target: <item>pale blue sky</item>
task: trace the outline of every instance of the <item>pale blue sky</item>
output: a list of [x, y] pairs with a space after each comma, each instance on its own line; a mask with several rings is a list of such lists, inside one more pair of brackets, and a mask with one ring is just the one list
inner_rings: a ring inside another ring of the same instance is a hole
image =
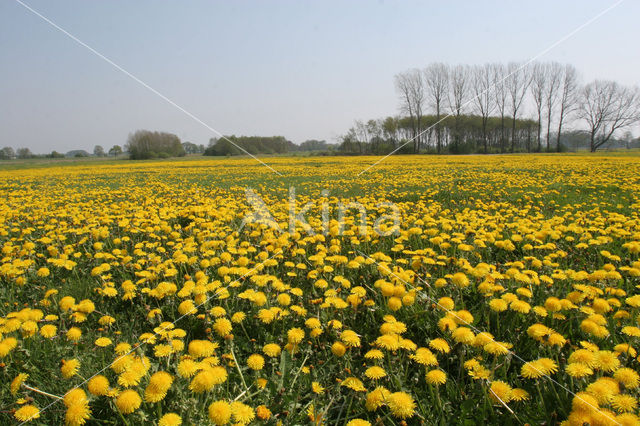
[[[422, 67], [433, 61], [468, 64], [529, 59], [614, 2], [608, 1], [383, 1], [69, 1], [24, 0], [26, 3], [224, 134], [282, 135], [298, 143], [310, 138], [332, 141], [356, 120], [396, 114], [398, 102], [393, 85], [393, 75], [410, 67]], [[174, 132], [184, 140], [205, 144], [214, 134], [12, 0], [0, 1], [0, 146], [27, 147], [38, 153], [102, 146], [123, 145], [129, 133], [141, 128]], [[541, 58], [575, 64], [585, 80], [604, 78], [631, 85], [640, 83], [640, 25], [640, 0], [628, 0]]]

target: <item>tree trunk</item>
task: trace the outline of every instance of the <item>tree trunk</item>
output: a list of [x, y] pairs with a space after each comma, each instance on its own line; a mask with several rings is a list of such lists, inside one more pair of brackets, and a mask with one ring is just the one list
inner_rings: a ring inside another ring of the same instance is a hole
[[441, 152], [441, 140], [440, 119], [440, 106], [439, 102], [440, 101], [436, 102], [436, 129], [437, 149], [437, 153], [440, 154]]
[[563, 121], [564, 110], [562, 109], [560, 113], [558, 129], [558, 132], [556, 142], [558, 153], [560, 150], [560, 142], [561, 132]]
[[505, 152], [505, 130], [504, 119], [505, 117], [503, 113], [501, 115], [501, 131], [500, 150], [501, 152]]
[[542, 130], [541, 123], [541, 114], [542, 116], [541, 108], [538, 108], [538, 123], [537, 130], [538, 146], [538, 151], [541, 151], [541, 128]]
[[513, 154], [515, 147], [516, 127], [516, 115], [514, 112], [512, 127], [512, 134], [511, 147], [511, 151]]

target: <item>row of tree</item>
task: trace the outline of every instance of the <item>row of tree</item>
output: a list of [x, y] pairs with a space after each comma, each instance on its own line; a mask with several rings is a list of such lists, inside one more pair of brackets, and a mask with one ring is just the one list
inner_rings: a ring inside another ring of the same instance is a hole
[[[61, 153], [55, 150], [48, 154], [35, 154], [28, 148], [20, 148], [15, 150], [11, 147], [5, 147], [0, 150], [0, 160], [24, 159], [39, 158], [50, 158], [54, 159], [65, 158], [76, 158], [89, 157], [90, 155], [86, 150], [72, 150], [65, 153]], [[122, 147], [118, 145], [114, 145], [108, 152], [108, 155], [116, 157], [123, 153]], [[99, 157], [103, 157], [107, 156], [102, 146], [96, 145], [93, 151], [93, 155]]]
[[[437, 152], [500, 152], [560, 150], [562, 131], [569, 122], [580, 120], [586, 125], [590, 141], [590, 150], [594, 151], [608, 143], [618, 131], [632, 126], [640, 121], [640, 92], [637, 88], [626, 87], [615, 82], [597, 80], [582, 86], [576, 68], [570, 64], [548, 63], [512, 63], [507, 64], [493, 63], [471, 66], [434, 63], [423, 69], [413, 69], [397, 74], [394, 82], [400, 101], [401, 116], [356, 123], [342, 138], [341, 150], [354, 153], [354, 145], [362, 152], [377, 152], [381, 148], [417, 153], [425, 150]], [[394, 129], [400, 129], [400, 139], [394, 133]]]
[[281, 154], [304, 151], [309, 152], [317, 151], [322, 152], [332, 152], [337, 151], [338, 146], [335, 144], [329, 144], [323, 140], [308, 140], [299, 145], [297, 145], [282, 136], [273, 136], [269, 137], [259, 136], [237, 136], [233, 135], [219, 138], [211, 138], [209, 145], [204, 151], [204, 155], [213, 156], [221, 156], [242, 155], [248, 153], [253, 155], [260, 154]]
[[[282, 136], [265, 137], [255, 136], [229, 136], [218, 139], [212, 137], [207, 148], [202, 144], [197, 145], [191, 142], [180, 142], [178, 136], [168, 133], [139, 130], [129, 136], [124, 149], [119, 145], [114, 145], [107, 153], [101, 145], [96, 145], [93, 150], [93, 156], [98, 157], [112, 156], [116, 157], [125, 153], [132, 159], [164, 158], [174, 156], [183, 156], [187, 154], [197, 154], [222, 156], [250, 154], [281, 154], [301, 151], [314, 152], [337, 152], [338, 144], [330, 144], [323, 140], [307, 140], [300, 145], [296, 145]], [[27, 148], [21, 148], [16, 151], [10, 147], [0, 148], [0, 160], [38, 158], [69, 158], [90, 157], [89, 152], [82, 150], [74, 150], [63, 154], [53, 150], [50, 154], [40, 155], [35, 155]]]

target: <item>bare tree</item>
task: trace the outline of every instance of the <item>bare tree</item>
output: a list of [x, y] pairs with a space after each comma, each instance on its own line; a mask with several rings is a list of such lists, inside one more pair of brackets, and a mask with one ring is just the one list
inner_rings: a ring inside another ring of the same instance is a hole
[[578, 74], [574, 66], [566, 63], [562, 72], [562, 80], [560, 84], [559, 101], [559, 109], [557, 139], [556, 142], [558, 152], [560, 149], [560, 140], [563, 124], [567, 117], [576, 110], [579, 105], [578, 98], [579, 98], [578, 83]]
[[396, 88], [400, 95], [401, 106], [401, 110], [409, 115], [412, 126], [412, 137], [414, 145], [414, 152], [418, 153], [420, 145], [420, 137], [422, 112], [425, 100], [425, 96], [424, 83], [421, 72], [417, 69], [413, 69], [395, 76], [395, 82]]
[[470, 81], [469, 77], [470, 73], [470, 68], [466, 65], [457, 65], [450, 70], [450, 81], [448, 95], [448, 103], [455, 120], [454, 129], [454, 142], [452, 151], [457, 153], [460, 140], [459, 124], [465, 105], [465, 100], [469, 98], [468, 94], [470, 87]]
[[579, 111], [580, 117], [586, 121], [589, 127], [591, 152], [595, 152], [599, 148], [608, 142], [612, 135], [618, 130], [631, 125], [640, 120], [640, 96], [637, 88], [628, 88], [611, 81], [597, 80], [583, 87]]
[[535, 63], [532, 68], [530, 91], [536, 107], [537, 117], [538, 122], [537, 125], [537, 142], [538, 146], [536, 150], [541, 151], [542, 111], [545, 94], [547, 91], [547, 87], [549, 83], [549, 66], [544, 63]]
[[486, 64], [481, 66], [475, 66], [473, 69], [473, 84], [474, 104], [481, 117], [482, 127], [483, 148], [485, 154], [488, 152], [487, 127], [489, 117], [496, 107], [495, 96], [493, 92], [493, 87], [495, 71], [495, 65], [491, 64]]
[[503, 153], [506, 149], [505, 130], [505, 117], [507, 102], [507, 90], [505, 82], [506, 70], [503, 64], [498, 63], [493, 65], [494, 71], [494, 91], [497, 109], [500, 114], [501, 121], [500, 122], [500, 149]]
[[[557, 103], [560, 87], [563, 80], [564, 68], [558, 62], [553, 62], [548, 65], [548, 83], [545, 92], [545, 104], [547, 115], [547, 122], [546, 145], [547, 151], [550, 151], [550, 132], [552, 121], [553, 112]], [[560, 151], [560, 146], [558, 145], [556, 150]]]
[[512, 62], [507, 65], [507, 76], [505, 81], [505, 85], [508, 93], [510, 111], [512, 118], [511, 152], [515, 152], [516, 125], [516, 121], [518, 113], [528, 90], [531, 81], [530, 76], [529, 67], [521, 64]]
[[431, 103], [436, 113], [436, 123], [435, 127], [436, 131], [436, 148], [438, 153], [440, 153], [442, 148], [442, 143], [440, 119], [444, 101], [448, 93], [449, 77], [449, 66], [442, 63], [432, 63], [424, 71], [424, 76], [428, 94]]

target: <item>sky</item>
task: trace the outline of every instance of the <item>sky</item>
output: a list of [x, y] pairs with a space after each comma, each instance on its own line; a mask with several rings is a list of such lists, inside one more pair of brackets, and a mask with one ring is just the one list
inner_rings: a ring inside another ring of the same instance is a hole
[[[333, 143], [358, 119], [366, 120], [397, 114], [399, 104], [393, 81], [394, 74], [434, 62], [473, 64], [530, 60], [615, 2], [611, 1], [454, 1], [262, 1], [75, 1], [21, 0], [206, 124], [199, 122], [74, 41], [14, 0], [0, 0], [0, 146], [28, 147], [35, 153], [81, 149], [92, 151], [94, 146], [124, 145], [129, 134], [141, 128], [176, 133], [182, 140], [206, 145], [216, 131], [226, 135], [281, 135], [298, 144], [308, 139], [323, 139]], [[640, 1], [627, 0], [543, 55], [538, 60], [575, 64], [584, 81], [607, 78], [631, 86], [640, 84], [640, 25]]]

